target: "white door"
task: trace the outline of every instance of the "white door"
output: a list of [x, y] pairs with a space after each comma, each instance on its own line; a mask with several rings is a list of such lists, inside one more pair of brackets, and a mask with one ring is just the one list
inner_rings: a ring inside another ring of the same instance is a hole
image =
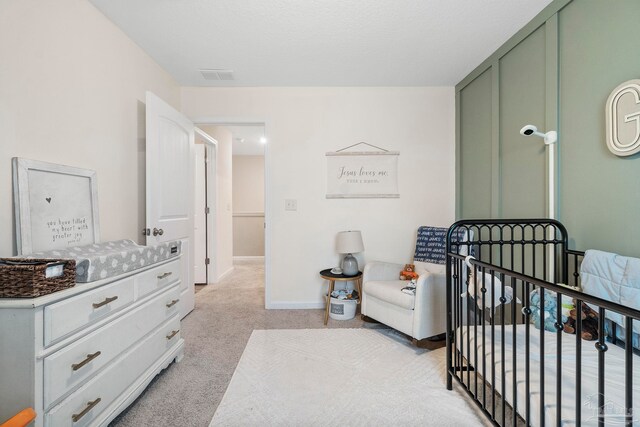
[[194, 308], [193, 254], [194, 250], [194, 190], [193, 186], [194, 168], [194, 124], [154, 94], [146, 92], [146, 201], [147, 245], [168, 241], [182, 240], [182, 276], [180, 304], [182, 318]]
[[217, 145], [213, 144], [207, 144], [205, 149], [206, 169], [206, 212], [205, 220], [207, 236], [206, 237], [206, 257], [208, 261], [206, 266], [207, 270], [207, 279], [209, 283], [218, 281], [215, 267], [216, 251], [216, 219], [215, 215], [217, 202], [216, 199], [216, 149]]
[[207, 284], [206, 260], [207, 256], [206, 215], [206, 184], [205, 151], [206, 146], [203, 144], [195, 144], [195, 184], [194, 182], [195, 195], [194, 232], [194, 282], [198, 284]]

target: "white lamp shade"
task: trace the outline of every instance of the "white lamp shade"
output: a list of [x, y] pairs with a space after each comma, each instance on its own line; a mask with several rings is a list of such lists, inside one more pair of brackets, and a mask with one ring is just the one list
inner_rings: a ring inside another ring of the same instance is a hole
[[364, 247], [361, 232], [359, 231], [344, 231], [338, 233], [336, 243], [336, 251], [341, 254], [356, 253], [364, 251]]

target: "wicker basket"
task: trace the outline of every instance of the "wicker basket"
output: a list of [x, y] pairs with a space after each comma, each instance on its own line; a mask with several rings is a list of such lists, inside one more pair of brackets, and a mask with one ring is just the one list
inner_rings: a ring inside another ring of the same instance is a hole
[[[31, 298], [49, 294], [75, 286], [75, 268], [76, 264], [75, 260], [8, 258], [0, 258], [0, 261], [10, 262], [14, 263], [19, 262], [28, 262], [32, 264], [11, 264], [13, 265], [0, 264], [0, 298]], [[54, 264], [59, 264], [64, 263], [62, 274], [57, 277], [51, 277], [47, 278], [45, 274], [48, 267]]]

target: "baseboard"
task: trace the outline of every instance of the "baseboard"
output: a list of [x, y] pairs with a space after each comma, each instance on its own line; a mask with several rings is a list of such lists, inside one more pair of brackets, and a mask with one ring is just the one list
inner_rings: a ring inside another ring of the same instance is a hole
[[312, 302], [290, 301], [272, 301], [265, 304], [265, 309], [325, 309], [325, 302]]
[[265, 257], [263, 256], [233, 256], [233, 261], [249, 261], [253, 260], [258, 261], [264, 261]]
[[234, 268], [233, 266], [232, 266], [218, 277], [217, 281], [215, 283], [219, 282], [220, 281], [233, 272]]

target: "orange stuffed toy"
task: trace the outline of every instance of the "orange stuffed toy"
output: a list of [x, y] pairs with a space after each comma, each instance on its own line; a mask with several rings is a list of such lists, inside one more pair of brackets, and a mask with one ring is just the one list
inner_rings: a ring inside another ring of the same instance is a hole
[[420, 276], [415, 272], [415, 265], [413, 264], [405, 264], [405, 265], [404, 269], [400, 272], [400, 280], [409, 280], [416, 279]]

